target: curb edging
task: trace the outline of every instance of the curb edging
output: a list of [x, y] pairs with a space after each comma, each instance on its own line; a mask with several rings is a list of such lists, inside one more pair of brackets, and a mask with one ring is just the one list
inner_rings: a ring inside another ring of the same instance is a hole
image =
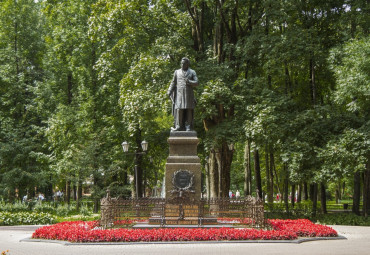
[[343, 236], [339, 235], [336, 237], [313, 237], [291, 240], [233, 240], [227, 241], [229, 240], [215, 241], [169, 241], [147, 242], [100, 242], [74, 243], [66, 241], [55, 240], [45, 239], [35, 239], [29, 238], [21, 239], [20, 242], [38, 242], [51, 243], [55, 243], [67, 246], [80, 245], [131, 245], [154, 244], [217, 244], [226, 244], [249, 243], [283, 243], [300, 244], [305, 242], [329, 240], [348, 240]]

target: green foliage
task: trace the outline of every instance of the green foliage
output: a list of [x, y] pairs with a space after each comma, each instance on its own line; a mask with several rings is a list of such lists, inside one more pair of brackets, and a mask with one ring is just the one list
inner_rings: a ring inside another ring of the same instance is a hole
[[42, 212], [45, 213], [55, 214], [56, 211], [55, 210], [54, 206], [51, 205], [47, 203], [37, 202], [35, 206], [33, 207], [33, 211], [40, 213]]
[[366, 36], [355, 40], [351, 40], [340, 47], [332, 49], [330, 57], [331, 67], [335, 74], [337, 81], [337, 88], [335, 92], [335, 101], [340, 104], [344, 104], [349, 111], [355, 112], [359, 112], [368, 116], [369, 114], [368, 110], [370, 106], [369, 100], [370, 82], [370, 37]]
[[56, 219], [51, 215], [47, 213], [19, 212], [15, 213], [9, 212], [0, 212], [0, 225], [40, 225], [51, 224], [56, 223]]
[[199, 106], [198, 106], [200, 118], [206, 123], [207, 132], [205, 141], [204, 141], [206, 150], [208, 151], [216, 147], [219, 147], [222, 141], [228, 140], [230, 142], [234, 142], [231, 138], [236, 136], [236, 134], [240, 132], [241, 126], [237, 124], [234, 111], [236, 103], [237, 104], [243, 101], [243, 97], [234, 93], [232, 86], [221, 79], [207, 81], [203, 87], [203, 91], [199, 99]]
[[68, 205], [60, 205], [56, 208], [55, 213], [56, 215], [60, 217], [64, 217], [69, 215], [70, 210]]
[[361, 132], [361, 130], [351, 129], [346, 129], [341, 135], [337, 137], [333, 137], [327, 144], [320, 152], [319, 156], [322, 158], [324, 163], [322, 167], [323, 169], [322, 173], [325, 174], [333, 179], [336, 177], [350, 176], [353, 172], [357, 171], [361, 172], [365, 170], [365, 165], [368, 160], [368, 156], [370, 153], [370, 141], [369, 132]]
[[52, 224], [58, 222], [68, 221], [83, 220], [97, 220], [100, 218], [100, 214], [93, 214], [92, 208], [88, 206], [84, 203], [80, 208], [78, 212], [74, 204], [69, 206], [66, 203], [65, 205], [59, 204], [56, 208], [53, 203], [42, 202], [44, 203], [37, 202], [33, 207], [31, 204], [17, 202], [13, 204], [11, 203], [6, 203], [2, 201], [0, 204], [0, 225], [33, 225]]
[[[295, 204], [294, 208], [291, 203], [288, 204], [289, 212], [286, 211], [286, 207], [284, 203], [265, 204], [265, 210], [267, 210], [266, 215], [266, 217], [271, 219], [278, 218], [284, 219], [295, 218], [309, 218], [311, 217], [313, 212], [312, 209], [312, 201], [303, 201], [299, 203], [295, 203]], [[321, 204], [319, 201], [317, 207], [320, 208]]]
[[0, 111], [0, 179], [2, 195], [14, 200], [14, 191], [18, 186], [22, 195], [27, 189], [31, 190], [35, 186], [45, 187], [47, 183], [43, 177], [48, 170], [48, 165], [41, 161], [38, 155], [46, 150], [42, 147], [45, 141], [39, 131], [42, 126], [41, 119], [36, 110], [35, 100], [36, 96], [34, 92], [37, 83], [43, 79], [42, 64], [42, 59], [44, 52], [42, 19], [39, 6], [35, 1], [27, 0], [13, 1], [7, 0], [0, 3], [2, 14], [0, 18]]
[[91, 216], [92, 214], [92, 212], [90, 208], [89, 208], [85, 205], [84, 205], [80, 207], [79, 211], [82, 216]]
[[357, 39], [353, 39], [342, 45], [332, 49], [329, 60], [331, 65], [331, 69], [334, 73], [337, 80], [337, 87], [334, 93], [334, 99], [338, 106], [343, 108], [354, 115], [352, 123], [347, 125], [339, 136], [333, 137], [320, 152], [320, 157], [324, 160], [323, 170], [337, 176], [347, 176], [351, 175], [355, 172], [361, 172], [365, 170], [366, 164], [369, 164], [370, 156], [370, 123], [370, 116], [369, 112], [370, 106], [369, 100], [370, 82], [370, 36], [365, 36]]
[[28, 211], [29, 209], [29, 208], [28, 204], [19, 202], [20, 201], [15, 202], [14, 204], [10, 203], [6, 203], [3, 201], [1, 202], [0, 203], [0, 211], [7, 212], [19, 212]]
[[314, 219], [317, 223], [331, 225], [341, 225], [360, 226], [370, 226], [370, 218], [368, 217], [359, 216], [355, 214], [351, 213], [336, 213], [334, 214], [326, 214], [320, 215], [316, 218]]

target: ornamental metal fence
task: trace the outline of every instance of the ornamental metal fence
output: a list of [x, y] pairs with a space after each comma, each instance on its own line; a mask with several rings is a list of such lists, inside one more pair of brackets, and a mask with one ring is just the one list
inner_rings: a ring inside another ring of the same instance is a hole
[[218, 198], [193, 200], [184, 198], [167, 199], [161, 198], [146, 198], [132, 199], [114, 198], [110, 196], [108, 191], [106, 198], [101, 199], [101, 225], [106, 228], [117, 227], [141, 227], [145, 225], [147, 227], [166, 227], [174, 225], [196, 225], [199, 227], [211, 227], [216, 225], [229, 226], [239, 226], [255, 228], [263, 228], [267, 225], [264, 216], [264, 204], [262, 200], [251, 196], [241, 199]]

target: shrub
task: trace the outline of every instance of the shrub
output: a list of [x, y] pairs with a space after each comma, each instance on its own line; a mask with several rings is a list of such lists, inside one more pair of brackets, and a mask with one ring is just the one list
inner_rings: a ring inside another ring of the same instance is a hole
[[[286, 204], [282, 203], [265, 204], [265, 210], [267, 210], [266, 217], [272, 219], [270, 218], [290, 219], [305, 218], [309, 218], [311, 217], [313, 212], [312, 209], [312, 201], [308, 200], [307, 201], [303, 201], [299, 203], [295, 203], [295, 204], [294, 208], [290, 202], [288, 205], [289, 211], [289, 215], [286, 211], [285, 205]], [[321, 204], [318, 200], [317, 205], [317, 212], [319, 212], [321, 207]]]
[[45, 203], [39, 202], [34, 206], [33, 210], [37, 212], [41, 212], [55, 214], [55, 209], [52, 205]]
[[87, 206], [83, 205], [85, 206], [81, 206], [79, 211], [81, 215], [85, 216], [89, 216], [92, 215], [92, 211], [90, 211], [90, 210]]
[[27, 203], [15, 202], [14, 204], [10, 203], [1, 202], [0, 205], [0, 211], [7, 212], [17, 212], [28, 211], [29, 209], [28, 205]]
[[324, 224], [333, 225], [343, 225], [362, 226], [370, 226], [370, 217], [366, 217], [355, 215], [357, 214], [349, 213], [336, 213], [334, 214], [330, 214], [320, 215], [315, 219], [316, 221]]
[[59, 205], [56, 210], [55, 212], [57, 216], [59, 216], [63, 217], [68, 216], [69, 212], [69, 210], [68, 205]]
[[47, 213], [42, 213], [20, 212], [15, 213], [7, 212], [0, 212], [0, 225], [37, 225], [52, 224], [56, 222], [55, 218], [51, 215]]

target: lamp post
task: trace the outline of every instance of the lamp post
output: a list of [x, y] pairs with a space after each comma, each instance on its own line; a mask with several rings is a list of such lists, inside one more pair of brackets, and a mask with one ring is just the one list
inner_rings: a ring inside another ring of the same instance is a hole
[[145, 141], [145, 140], [141, 142], [142, 151], [144, 152], [140, 152], [128, 153], [128, 152], [130, 145], [125, 141], [121, 143], [124, 153], [127, 155], [135, 155], [135, 165], [134, 169], [135, 181], [135, 194], [137, 200], [139, 196], [139, 190], [138, 172], [137, 167], [138, 169], [137, 162], [137, 157], [138, 155], [142, 155], [146, 153], [148, 148], [148, 142]]

